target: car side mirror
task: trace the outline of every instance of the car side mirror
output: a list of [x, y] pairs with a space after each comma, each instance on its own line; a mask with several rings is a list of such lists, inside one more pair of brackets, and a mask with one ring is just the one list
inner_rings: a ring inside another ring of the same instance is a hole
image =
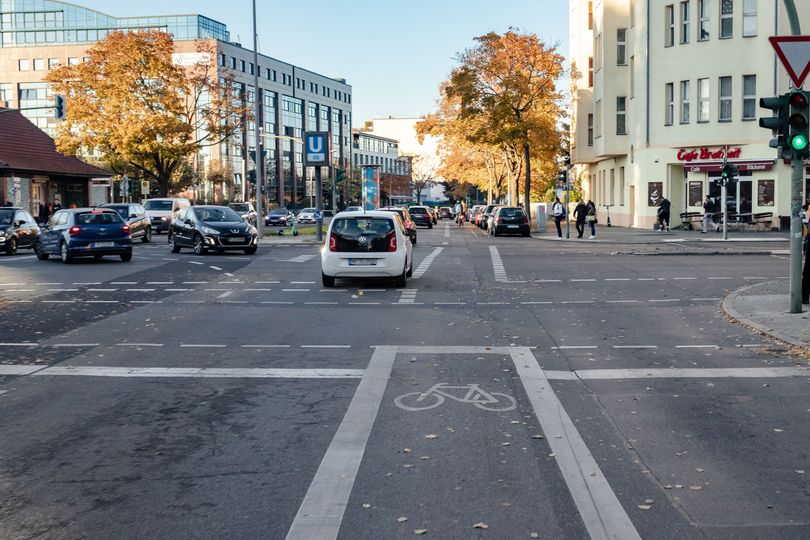
[[22, 221], [15, 221], [13, 224], [14, 227], [17, 228], [23, 225], [25, 223]]
[[191, 220], [190, 219], [186, 219], [185, 221], [184, 219], [184, 223], [187, 225], [191, 225], [193, 224]]
[[134, 219], [138, 217], [138, 215], [134, 213], [132, 214], [130, 214], [129, 217], [130, 219]]

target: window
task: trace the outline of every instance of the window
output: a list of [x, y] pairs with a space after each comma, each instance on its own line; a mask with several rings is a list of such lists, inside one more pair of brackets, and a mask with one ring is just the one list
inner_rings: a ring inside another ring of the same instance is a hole
[[615, 205], [615, 169], [611, 168], [610, 171], [610, 182], [609, 205]]
[[250, 75], [254, 75], [255, 72], [254, 71], [255, 68], [253, 63], [249, 63], [249, 73]]
[[755, 119], [756, 111], [756, 75], [743, 75], [743, 105], [742, 120], [751, 120]]
[[710, 0], [698, 0], [699, 22], [699, 28], [698, 41], [705, 41], [709, 39], [710, 35], [710, 4]]
[[230, 61], [230, 65], [231, 69], [236, 69], [237, 64], [237, 60], [235, 57], [231, 57]]
[[593, 114], [588, 114], [587, 121], [587, 146], [593, 146], [594, 136], [594, 121]]
[[634, 97], [635, 81], [635, 67], [634, 56], [630, 56], [630, 97], [632, 98]]
[[18, 70], [21, 71], [26, 71], [30, 70], [30, 64], [29, 60], [25, 59], [21, 59], [19, 60], [18, 61]]
[[665, 7], [665, 47], [670, 47], [674, 45], [675, 33], [675, 26], [674, 5], [669, 5]]
[[246, 70], [246, 63], [244, 60], [240, 60], [239, 63], [240, 67], [240, 71], [244, 73]]
[[61, 62], [60, 59], [56, 58], [49, 58], [48, 61], [48, 69], [51, 70], [59, 68], [61, 66]]
[[690, 6], [689, 1], [683, 1], [680, 5], [680, 43], [683, 44], [689, 43], [690, 19]]
[[732, 78], [729, 76], [719, 78], [719, 104], [718, 121], [723, 122], [731, 121], [732, 117], [731, 108], [732, 110]]
[[703, 79], [698, 79], [698, 115], [697, 122], [709, 122], [709, 79], [705, 78]]
[[720, 38], [731, 38], [733, 35], [733, 0], [721, 0], [720, 25]]
[[595, 116], [595, 134], [596, 138], [600, 138], [602, 135], [602, 119], [603, 117], [602, 100], [597, 100], [595, 103], [595, 110], [594, 108]]
[[627, 61], [626, 56], [626, 40], [627, 30], [624, 28], [618, 28], [617, 31], [617, 65], [626, 65]]
[[588, 76], [588, 85], [589, 87], [593, 87], [593, 66], [594, 64], [593, 57], [589, 57]]
[[744, 0], [743, 13], [743, 36], [748, 37], [757, 36], [757, 0]]
[[674, 83], [665, 83], [665, 125], [672, 125], [674, 121]]
[[68, 60], [68, 65], [71, 66], [75, 66], [80, 64], [79, 59], [76, 57], [69, 57]]
[[680, 124], [688, 124], [690, 121], [690, 99], [689, 95], [690, 87], [690, 81], [680, 81], [680, 105], [681, 103], [680, 120]]
[[623, 97], [617, 97], [616, 112], [616, 135], [626, 135], [626, 97], [622, 96]]
[[226, 55], [224, 54], [220, 54], [219, 57], [219, 65], [223, 67], [227, 66], [226, 65]]

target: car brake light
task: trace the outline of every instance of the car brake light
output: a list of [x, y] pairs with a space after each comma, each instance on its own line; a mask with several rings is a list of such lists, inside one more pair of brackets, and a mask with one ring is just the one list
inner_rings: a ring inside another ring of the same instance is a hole
[[129, 225], [123, 225], [122, 227], [122, 231], [126, 233], [130, 233], [130, 229]]
[[503, 223], [503, 219], [502, 218], [498, 218], [497, 221], [498, 224], [502, 224]]
[[69, 233], [71, 236], [79, 234], [81, 230], [80, 227], [76, 226], [74, 226], [69, 229]]
[[397, 248], [396, 234], [393, 230], [390, 234], [390, 237], [388, 247], [388, 252], [396, 252]]
[[529, 217], [525, 216], [523, 218], [523, 224], [528, 224], [528, 218]]
[[332, 234], [329, 239], [329, 249], [332, 253], [337, 251], [337, 240], [336, 235]]

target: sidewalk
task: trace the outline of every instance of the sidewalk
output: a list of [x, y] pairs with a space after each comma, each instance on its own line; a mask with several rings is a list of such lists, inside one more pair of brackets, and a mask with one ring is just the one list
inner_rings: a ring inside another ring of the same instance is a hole
[[[570, 228], [570, 238], [566, 239], [566, 226], [562, 223], [563, 237], [562, 241], [584, 243], [652, 244], [688, 242], [699, 242], [712, 245], [716, 244], [774, 242], [783, 244], [784, 249], [788, 249], [789, 232], [734, 230], [728, 231], [728, 240], [723, 240], [722, 233], [710, 232], [702, 235], [700, 229], [690, 230], [674, 229], [670, 231], [660, 232], [647, 229], [640, 229], [614, 226], [610, 227], [599, 223], [596, 228], [596, 239], [588, 241], [589, 229], [586, 225], [585, 237], [578, 239], [573, 221]], [[558, 241], [555, 228], [553, 222], [547, 222], [545, 231], [532, 233], [533, 237], [541, 240]]]
[[803, 307], [805, 313], [789, 314], [789, 280], [778, 280], [743, 287], [729, 294], [722, 302], [722, 309], [730, 318], [767, 336], [796, 347], [810, 348], [810, 311], [807, 306]]

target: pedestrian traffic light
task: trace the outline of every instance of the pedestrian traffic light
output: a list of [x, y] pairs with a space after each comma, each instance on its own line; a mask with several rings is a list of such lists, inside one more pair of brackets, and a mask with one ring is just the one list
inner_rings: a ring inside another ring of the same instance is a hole
[[810, 92], [802, 90], [794, 90], [789, 96], [790, 113], [789, 118], [789, 132], [788, 139], [790, 148], [794, 159], [802, 159], [808, 156], [808, 143], [810, 124], [810, 120], [808, 116], [808, 105], [810, 102]]
[[770, 147], [787, 149], [787, 137], [789, 126], [788, 122], [789, 112], [789, 103], [787, 95], [760, 98], [759, 103], [760, 107], [773, 111], [772, 117], [759, 118], [759, 126], [772, 131], [772, 139], [769, 144]]
[[54, 118], [62, 121], [65, 117], [65, 98], [57, 94], [54, 98]]
[[722, 186], [727, 185], [731, 183], [736, 182], [738, 173], [738, 167], [732, 163], [726, 163], [723, 167], [721, 174], [720, 185]]
[[341, 168], [336, 168], [336, 182], [342, 182], [347, 179], [346, 178], [346, 170]]
[[568, 177], [568, 171], [566, 170], [562, 170], [558, 172], [557, 177], [557, 183], [559, 187], [563, 187], [567, 185]]

